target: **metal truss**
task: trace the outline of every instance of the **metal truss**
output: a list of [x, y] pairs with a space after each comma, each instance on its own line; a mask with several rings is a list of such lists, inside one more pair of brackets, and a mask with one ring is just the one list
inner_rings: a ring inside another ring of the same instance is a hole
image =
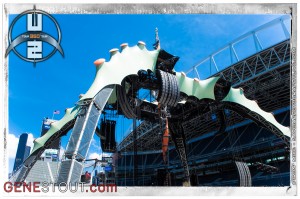
[[[290, 102], [290, 41], [286, 40], [276, 45], [271, 47], [233, 65], [214, 75], [215, 76], [221, 75], [227, 80], [232, 82], [235, 87], [242, 87], [247, 98], [257, 100], [260, 107], [266, 111], [274, 111], [283, 107], [289, 106]], [[216, 132], [220, 125], [218, 120], [212, 118], [215, 113], [212, 111], [205, 114], [196, 115], [191, 119], [182, 123], [186, 134], [187, 141], [211, 132]], [[155, 150], [161, 150], [161, 136], [158, 136], [161, 130], [160, 130], [159, 125], [143, 121], [140, 129], [138, 126], [138, 145], [140, 151]], [[228, 110], [226, 116], [227, 120], [226, 122], [228, 127], [241, 122], [246, 119], [233, 112]], [[124, 151], [132, 151], [132, 131], [119, 145], [119, 150]]]
[[[281, 148], [276, 151], [272, 150], [268, 152], [260, 153], [255, 153], [254, 149], [258, 149], [259, 146], [272, 147], [283, 144], [282, 140], [274, 136], [269, 139], [258, 139], [259, 135], [261, 134], [263, 129], [262, 127], [257, 130], [257, 136], [256, 136], [246, 144], [240, 145], [239, 141], [242, 136], [251, 129], [251, 123], [248, 123], [245, 127], [243, 131], [239, 133], [236, 139], [231, 143], [230, 147], [225, 150], [221, 146], [225, 140], [229, 138], [230, 133], [226, 134], [222, 142], [216, 144], [215, 138], [217, 137], [212, 137], [209, 142], [204, 143], [198, 142], [192, 147], [189, 148], [188, 153], [188, 157], [190, 169], [193, 169], [193, 164], [200, 164], [201, 162], [205, 162], [209, 160], [220, 159], [220, 157], [225, 157], [229, 155], [230, 157], [238, 148], [242, 151], [250, 151], [250, 154], [243, 157], [244, 161], [248, 161], [252, 158], [259, 158], [272, 155], [274, 153], [285, 153], [285, 149]], [[160, 154], [156, 151], [152, 151], [152, 153], [148, 153], [138, 154], [144, 156], [144, 159], [147, 159], [147, 156], [156, 156], [157, 158], [152, 161], [151, 164], [144, 165], [144, 169], [153, 169], [161, 167], [161, 161], [157, 161], [157, 159], [161, 158]], [[169, 168], [177, 168], [171, 165], [180, 164], [180, 160], [177, 158], [173, 158], [170, 160], [170, 164]], [[119, 170], [126, 169], [130, 169], [132, 166], [132, 164], [125, 165], [124, 159], [120, 164], [125, 166], [119, 166]], [[216, 147], [211, 153], [205, 153], [205, 151], [209, 146], [210, 148], [212, 144]], [[289, 111], [285, 111], [284, 117], [282, 117], [282, 121], [289, 115]], [[203, 144], [201, 152], [198, 150], [199, 144]], [[193, 155], [194, 150], [198, 151], [197, 155]], [[132, 153], [126, 153], [126, 155], [132, 156]], [[218, 161], [218, 165], [222, 164]], [[143, 169], [140, 166], [139, 169]]]
[[183, 170], [184, 172], [184, 180], [189, 186], [190, 184], [190, 175], [189, 170], [187, 157], [186, 150], [186, 141], [184, 133], [184, 130], [179, 123], [170, 123], [171, 135], [176, 146], [176, 149], [181, 161]]
[[229, 67], [218, 73], [212, 76], [220, 76], [227, 80], [227, 81], [232, 82], [233, 86], [241, 85], [241, 84], [245, 83], [250, 80], [269, 72], [284, 66], [290, 62], [290, 40], [286, 40], [274, 46], [256, 54]]
[[[231, 147], [224, 150], [220, 149], [206, 154], [199, 154], [196, 156], [188, 155], [188, 157], [189, 161], [188, 161], [190, 169], [191, 170], [195, 169], [194, 167], [201, 169], [202, 168], [201, 163], [210, 160], [213, 162], [215, 162], [211, 160], [218, 159], [220, 159], [220, 157], [225, 157], [233, 153], [236, 149], [236, 147]], [[260, 140], [254, 139], [249, 143], [242, 146], [238, 146], [243, 150], [250, 150], [257, 147], [262, 145], [271, 146], [275, 144], [276, 143], [281, 145], [282, 141], [276, 138], [272, 139]], [[257, 159], [267, 156], [271, 156], [277, 153], [282, 155], [285, 151], [285, 149], [279, 149], [275, 151], [271, 151], [260, 153], [258, 153], [254, 155], [245, 156], [242, 158], [246, 161], [249, 161], [253, 158], [259, 158]], [[152, 163], [147, 165], [143, 168], [139, 165], [139, 170], [144, 169], [152, 169], [161, 168], [161, 161], [154, 160]], [[121, 162], [119, 167], [118, 165], [119, 172], [121, 170], [132, 170], [133, 168], [132, 164], [126, 164], [126, 166], [125, 167], [125, 162]], [[172, 169], [173, 169], [178, 167], [176, 166], [180, 164], [180, 160], [177, 158], [175, 158], [170, 161], [170, 166], [167, 168]], [[206, 165], [205, 167], [211, 167], [219, 165], [226, 164], [226, 161], [222, 162], [212, 163]], [[207, 148], [207, 145], [214, 144], [213, 141], [204, 146], [204, 148]], [[145, 154], [145, 158], [146, 160], [146, 156], [152, 155], [154, 154]], [[195, 146], [194, 148], [189, 150], [190, 153], [195, 148], [197, 148]], [[183, 168], [180, 167], [179, 169], [182, 173], [183, 169]], [[162, 156], [157, 155], [158, 159]], [[196, 166], [194, 164], [201, 164]], [[213, 165], [211, 166], [207, 166], [211, 164]], [[129, 155], [132, 156], [132, 154]], [[260, 130], [259, 133], [261, 132]]]
[[[217, 73], [220, 72], [221, 64], [217, 64], [222, 61], [222, 57], [218, 60], [221, 54], [227, 51], [230, 53], [226, 56], [230, 56], [230, 61], [227, 66], [232, 65], [236, 63], [241, 61], [241, 55], [245, 50], [249, 51], [249, 46], [242, 43], [246, 41], [251, 41], [253, 46], [255, 46], [255, 50], [254, 54], [258, 53], [268, 48], [267, 46], [263, 46], [260, 38], [260, 33], [266, 30], [270, 30], [272, 28], [276, 27], [276, 31], [282, 31], [285, 36], [285, 40], [290, 39], [290, 34], [284, 22], [292, 20], [289, 15], [285, 15], [261, 26], [241, 36], [227, 44], [210, 55], [202, 59], [202, 60], [187, 71], [186, 74], [193, 75], [199, 79], [200, 79], [199, 70], [205, 67], [210, 66], [210, 72], [209, 76], [213, 75], [212, 72], [216, 71]], [[278, 40], [275, 42], [279, 43], [282, 41]], [[236, 48], [236, 46], [243, 46], [240, 48]]]
[[[234, 143], [231, 144], [231, 147], [226, 149], [226, 151], [222, 150], [223, 149], [219, 147], [224, 143], [218, 143], [215, 150], [214, 150], [210, 153], [205, 154], [205, 153], [202, 152], [211, 145], [215, 145], [214, 139], [213, 139], [203, 147], [203, 149], [201, 152], [197, 153], [197, 156], [191, 156], [191, 155], [193, 152], [198, 146], [199, 145], [194, 145], [189, 151], [189, 160], [196, 160], [210, 158], [219, 156], [223, 156], [228, 153], [231, 153], [238, 148], [240, 148], [242, 150], [246, 150], [251, 148], [255, 148], [257, 144], [257, 146], [264, 144], [269, 144], [273, 142], [273, 141], [280, 140], [279, 138], [274, 138], [267, 140], [257, 140], [258, 135], [261, 133], [262, 133], [263, 128], [259, 128], [261, 129], [257, 132], [257, 136], [253, 138], [253, 140], [249, 142], [249, 143], [242, 146], [238, 146], [237, 143], [239, 143], [239, 140], [244, 133], [249, 129], [245, 128], [244, 131], [240, 132], [239, 135], [234, 142]], [[286, 112], [284, 119], [289, 113], [290, 112]], [[227, 134], [226, 137], [231, 135]], [[281, 143], [282, 143], [282, 141], [278, 141]], [[248, 126], [247, 126], [247, 127], [251, 128]], [[223, 139], [226, 140], [226, 138]]]
[[59, 170], [57, 179], [57, 183], [63, 182], [67, 183], [76, 183], [80, 181], [81, 174], [84, 167], [84, 161], [88, 152], [97, 124], [104, 107], [112, 92], [113, 92], [114, 86], [108, 86], [99, 92], [90, 103], [86, 105], [82, 105], [80, 111], [78, 115], [71, 135], [64, 155], [66, 159], [62, 161]]
[[268, 129], [270, 129], [275, 135], [283, 140], [288, 144], [289, 142], [289, 138], [282, 134], [280, 130], [273, 125], [267, 122], [266, 121], [263, 117], [257, 114], [242, 106], [236, 105], [232, 105], [229, 103], [227, 103], [226, 106], [227, 107], [231, 109], [236, 111], [238, 113], [245, 116], [246, 117], [250, 117], [251, 119], [252, 120], [256, 122], [257, 124], [262, 125]]
[[[138, 142], [144, 142], [143, 141], [143, 137], [147, 134], [155, 129], [157, 129], [158, 131], [159, 124], [157, 124], [147, 121], [143, 121], [137, 128], [137, 138]], [[118, 146], [118, 150], [120, 150], [127, 147], [132, 143], [133, 143], [133, 135], [132, 137], [130, 133], [130, 136], [127, 136]], [[154, 134], [158, 136], [160, 132], [156, 132], [152, 134]], [[138, 143], [138, 147], [140, 148], [142, 146]], [[149, 143], [150, 146], [153, 143]]]

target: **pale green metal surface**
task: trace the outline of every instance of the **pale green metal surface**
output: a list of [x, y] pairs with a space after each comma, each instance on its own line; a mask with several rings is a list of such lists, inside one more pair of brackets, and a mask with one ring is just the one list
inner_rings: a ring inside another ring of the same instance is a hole
[[140, 70], [145, 70], [149, 69], [154, 71], [159, 50], [148, 51], [144, 45], [138, 44], [137, 46], [131, 47], [127, 47], [120, 52], [116, 52], [111, 58], [109, 62], [105, 62], [102, 64], [95, 67], [97, 68], [96, 72], [96, 76], [94, 81], [90, 88], [87, 92], [80, 100], [81, 101], [87, 99], [93, 98], [101, 89], [108, 85], [117, 85], [115, 84], [121, 85], [122, 80], [129, 75], [136, 74]]
[[220, 77], [214, 77], [204, 80], [192, 79], [188, 77], [183, 73], [178, 73], [177, 71], [176, 76], [177, 78], [180, 91], [188, 95], [189, 96], [194, 96], [198, 98], [199, 99], [203, 99], [208, 98], [206, 99], [211, 99], [215, 100], [214, 91], [214, 87], [219, 78]]
[[47, 133], [45, 134], [41, 137], [34, 140], [34, 146], [32, 152], [31, 150], [31, 154], [44, 145], [48, 139], [52, 136], [58, 131], [66, 124], [72, 120], [75, 119], [79, 110], [79, 106], [77, 106], [75, 107], [66, 109], [65, 114], [62, 119], [51, 124], [51, 126]]
[[289, 137], [290, 137], [291, 131], [290, 133], [290, 128], [284, 126], [277, 122], [275, 118], [272, 113], [266, 112], [261, 109], [258, 105], [256, 101], [250, 100], [246, 98], [242, 89], [238, 88], [239, 89], [231, 88], [228, 94], [227, 95], [222, 101], [233, 102], [241, 105], [258, 114], [268, 121], [270, 123], [277, 127], [283, 134]]

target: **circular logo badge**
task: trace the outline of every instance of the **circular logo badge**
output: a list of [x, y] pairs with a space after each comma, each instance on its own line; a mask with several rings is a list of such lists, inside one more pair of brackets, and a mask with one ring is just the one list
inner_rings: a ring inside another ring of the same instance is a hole
[[[40, 10], [33, 8], [35, 9], [25, 11], [18, 15], [12, 22], [9, 28], [8, 37], [9, 45], [6, 51], [5, 58], [12, 50], [20, 58], [26, 61], [35, 63], [44, 61], [48, 59], [55, 54], [57, 50], [59, 51], [62, 56], [64, 56], [63, 50], [60, 45], [61, 39], [61, 31], [59, 26], [55, 18], [45, 11]], [[23, 16], [27, 17], [26, 27], [27, 31], [19, 35], [12, 39], [12, 32], [14, 27], [20, 20]], [[56, 39], [49, 34], [43, 31], [43, 16], [45, 16], [53, 23], [55, 27], [57, 32], [58, 38]], [[26, 49], [25, 53], [20, 52], [15, 48], [19, 45], [27, 41]], [[46, 54], [43, 51], [43, 42], [45, 42], [52, 46], [52, 50]]]

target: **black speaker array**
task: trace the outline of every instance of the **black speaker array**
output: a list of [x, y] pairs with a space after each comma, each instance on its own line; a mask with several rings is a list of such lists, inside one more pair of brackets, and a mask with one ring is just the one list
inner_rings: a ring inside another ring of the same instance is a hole
[[115, 134], [116, 121], [110, 120], [103, 120], [103, 118], [101, 122], [100, 133], [100, 140], [103, 153], [104, 152], [111, 152], [111, 153], [116, 151], [116, 147]]

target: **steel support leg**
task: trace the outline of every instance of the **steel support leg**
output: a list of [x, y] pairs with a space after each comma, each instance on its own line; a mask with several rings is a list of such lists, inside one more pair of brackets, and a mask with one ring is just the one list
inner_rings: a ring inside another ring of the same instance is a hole
[[57, 184], [62, 182], [67, 183], [75, 183], [80, 181], [81, 174], [83, 169], [83, 162], [85, 159], [88, 151], [99, 119], [102, 111], [114, 88], [114, 86], [110, 86], [112, 87], [107, 87], [100, 91], [90, 103], [90, 104], [83, 106], [77, 117], [73, 130], [71, 135], [64, 155], [66, 159], [62, 162], [59, 170]]
[[138, 186], [138, 163], [137, 146], [137, 135], [136, 118], [134, 118], [133, 121], [133, 142], [134, 148], [133, 146], [134, 150], [133, 163], [134, 171], [133, 176], [134, 182], [134, 186]]
[[180, 124], [181, 123], [175, 122], [177, 123], [170, 122], [169, 124], [171, 137], [174, 142], [178, 154], [179, 154], [183, 168], [184, 172], [184, 180], [183, 185], [186, 186], [190, 186], [190, 177], [188, 164], [186, 150], [186, 145], [185, 141], [186, 141], [183, 128]]

